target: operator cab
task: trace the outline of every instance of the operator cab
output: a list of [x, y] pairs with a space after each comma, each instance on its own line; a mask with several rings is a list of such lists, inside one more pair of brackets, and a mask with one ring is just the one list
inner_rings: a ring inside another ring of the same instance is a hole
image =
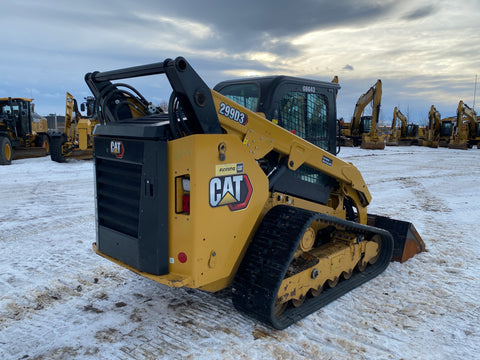
[[33, 113], [33, 104], [31, 103], [32, 99], [16, 98], [0, 98], [0, 108], [1, 110], [0, 117], [4, 118], [4, 121], [8, 121], [13, 128], [10, 128], [9, 131], [17, 132], [18, 136], [24, 136], [32, 132], [30, 120], [31, 116]]
[[267, 119], [273, 122], [315, 145], [331, 153], [336, 155], [336, 95], [340, 87], [339, 84], [285, 76], [271, 76], [267, 77], [249, 78], [224, 81], [215, 86], [214, 90], [243, 106], [255, 112], [263, 113]]
[[372, 116], [368, 115], [364, 116], [361, 116], [359, 126], [359, 130], [360, 134], [366, 134], [370, 133], [372, 120]]
[[[340, 87], [337, 83], [331, 83], [284, 76], [274, 76], [224, 81], [215, 86], [214, 90], [252, 111], [264, 114], [267, 119], [322, 149], [336, 156], [337, 142], [336, 95]], [[327, 175], [304, 164], [295, 171], [287, 170], [286, 164], [278, 164], [278, 154], [270, 153], [263, 160], [262, 167], [266, 174], [272, 173], [278, 168], [286, 169], [278, 172], [275, 180], [270, 179], [270, 190], [283, 193], [323, 204], [327, 203], [332, 187], [336, 186], [335, 180]]]
[[452, 132], [452, 126], [453, 128], [452, 121], [448, 120], [446, 121], [442, 121], [440, 132], [440, 136], [443, 137], [450, 137]]
[[419, 133], [419, 126], [416, 124], [408, 124], [406, 128], [406, 135], [404, 136], [408, 137], [417, 138]]

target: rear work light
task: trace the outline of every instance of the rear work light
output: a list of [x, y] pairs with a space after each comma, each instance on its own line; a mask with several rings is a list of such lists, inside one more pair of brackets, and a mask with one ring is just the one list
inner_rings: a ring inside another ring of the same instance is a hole
[[190, 215], [190, 180], [189, 175], [185, 175], [176, 178], [176, 213]]
[[190, 192], [190, 179], [188, 178], [182, 178], [182, 187], [184, 192]]

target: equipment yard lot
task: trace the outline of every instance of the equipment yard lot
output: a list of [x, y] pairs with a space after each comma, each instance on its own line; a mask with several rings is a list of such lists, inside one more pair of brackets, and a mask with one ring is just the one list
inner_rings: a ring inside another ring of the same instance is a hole
[[11, 166], [0, 167], [0, 216], [0, 358], [5, 359], [377, 359], [475, 359], [480, 351], [480, 243], [478, 238], [480, 213], [480, 150], [435, 149], [418, 147], [388, 147], [383, 150], [365, 150], [357, 148], [342, 148], [339, 157], [357, 165], [374, 197], [369, 212], [414, 222], [429, 251], [417, 255], [403, 264], [392, 262], [385, 272], [317, 312], [282, 331], [276, 331], [243, 316], [232, 307], [229, 290], [211, 294], [195, 290], [170, 288], [139, 276], [95, 254], [91, 246], [95, 239], [95, 223], [93, 162], [73, 160], [63, 164], [55, 163], [48, 157], [13, 161]]

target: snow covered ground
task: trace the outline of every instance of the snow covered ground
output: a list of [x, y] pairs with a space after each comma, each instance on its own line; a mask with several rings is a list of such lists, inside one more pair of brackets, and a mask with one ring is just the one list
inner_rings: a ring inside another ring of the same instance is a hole
[[91, 161], [70, 161], [64, 164], [53, 163], [49, 158], [18, 160], [0, 170], [0, 359], [478, 359], [480, 351], [480, 151], [474, 148], [467, 151], [413, 147], [388, 147], [383, 151], [343, 148], [339, 156], [360, 168], [373, 196], [370, 212], [413, 222], [425, 241], [428, 250], [403, 264], [393, 263], [378, 277], [283, 331], [276, 331], [241, 315], [233, 308], [228, 290], [213, 294], [187, 289], [172, 289], [141, 277], [94, 254], [90, 246], [95, 240], [93, 165]]

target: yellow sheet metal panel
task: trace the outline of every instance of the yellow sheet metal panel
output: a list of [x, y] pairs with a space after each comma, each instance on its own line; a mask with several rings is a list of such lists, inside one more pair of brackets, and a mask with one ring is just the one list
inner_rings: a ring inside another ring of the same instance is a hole
[[[212, 291], [216, 291], [230, 284], [248, 243], [260, 219], [269, 194], [267, 178], [254, 159], [250, 156], [237, 135], [194, 135], [170, 141], [168, 145], [169, 177], [169, 270], [171, 274], [178, 274], [192, 278], [192, 283], [186, 286]], [[178, 178], [189, 178], [189, 212], [180, 211], [178, 191], [182, 191]], [[221, 161], [221, 152], [225, 157]]]

